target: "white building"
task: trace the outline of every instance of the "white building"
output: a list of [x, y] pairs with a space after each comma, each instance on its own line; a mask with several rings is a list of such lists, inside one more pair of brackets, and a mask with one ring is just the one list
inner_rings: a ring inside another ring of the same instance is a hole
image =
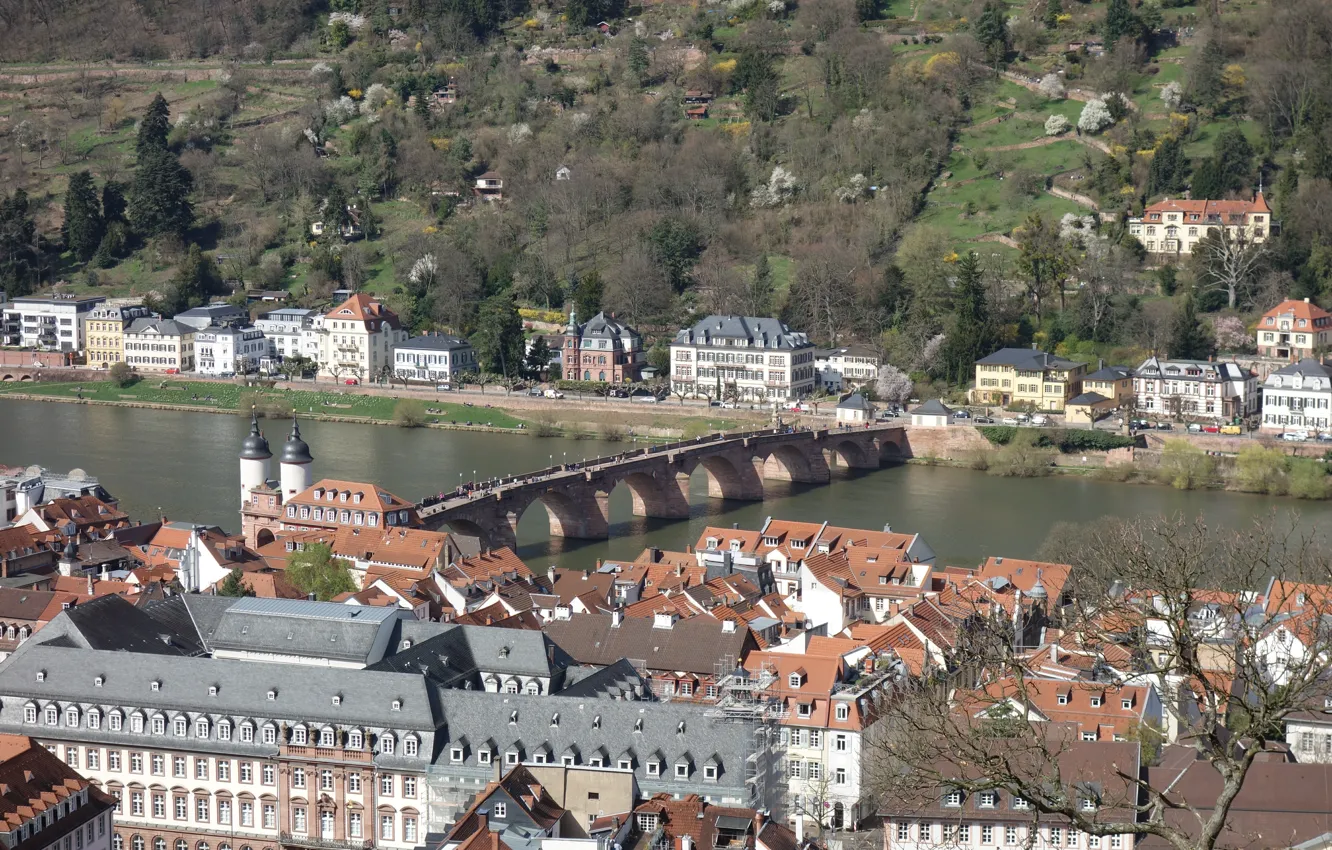
[[915, 426], [938, 427], [950, 426], [952, 419], [952, 411], [938, 399], [931, 399], [911, 410], [911, 424]]
[[1229, 420], [1258, 413], [1258, 380], [1252, 372], [1236, 363], [1190, 360], [1172, 360], [1151, 356], [1139, 366], [1134, 375], [1134, 389], [1138, 411], [1147, 415], [1162, 416], [1181, 416], [1193, 419]]
[[1289, 715], [1286, 720], [1286, 741], [1297, 762], [1312, 763], [1332, 763], [1332, 698], [1324, 698], [1322, 710], [1307, 710]]
[[194, 339], [195, 345], [196, 369], [201, 374], [212, 375], [245, 374], [258, 370], [261, 359], [273, 355], [272, 342], [266, 338], [262, 331], [254, 327], [239, 328], [228, 326], [218, 327], [207, 327], [196, 332]]
[[194, 340], [196, 328], [168, 319], [152, 319], [142, 318], [134, 321], [124, 332], [125, 362], [138, 371], [177, 373], [192, 371], [194, 367]]
[[310, 350], [304, 349], [304, 341], [314, 341], [314, 336], [308, 333], [313, 329], [316, 317], [320, 314], [316, 310], [301, 308], [283, 307], [271, 311], [255, 320], [254, 325], [272, 342], [275, 355], [280, 358], [296, 356], [304, 356], [312, 359], [317, 352], [317, 344]]
[[447, 382], [455, 380], [462, 374], [476, 371], [477, 361], [475, 350], [469, 342], [451, 335], [435, 333], [412, 338], [395, 346], [393, 350], [393, 370], [400, 379], [434, 382]]
[[1304, 428], [1324, 431], [1332, 429], [1332, 369], [1315, 359], [1305, 359], [1270, 373], [1263, 385], [1261, 427], [1265, 430], [1285, 431], [1289, 428]]
[[854, 393], [839, 402], [836, 407], [835, 414], [837, 423], [850, 425], [866, 423], [874, 419], [875, 406], [859, 393]]
[[1191, 255], [1198, 243], [1216, 231], [1223, 230], [1232, 239], [1258, 244], [1265, 243], [1275, 228], [1271, 211], [1261, 191], [1251, 200], [1166, 199], [1145, 208], [1142, 216], [1129, 219], [1130, 234], [1137, 238], [1150, 253]]
[[338, 381], [373, 380], [385, 366], [392, 367], [394, 346], [407, 340], [408, 332], [402, 328], [398, 316], [373, 297], [359, 292], [325, 314], [316, 318], [312, 329], [304, 334], [303, 347], [308, 349], [313, 342], [316, 352], [314, 357], [322, 373]]
[[5, 306], [3, 344], [7, 346], [17, 346], [42, 350], [79, 351], [86, 348], [86, 322], [93, 310], [107, 299], [100, 296], [49, 295], [18, 297]]
[[778, 319], [713, 315], [678, 333], [670, 347], [672, 392], [686, 397], [731, 398], [744, 401], [774, 401], [799, 399], [812, 393], [816, 387], [815, 349], [806, 334], [793, 331]]
[[859, 345], [816, 351], [815, 364], [823, 390], [830, 392], [839, 392], [845, 389], [857, 388], [873, 382], [876, 378], [881, 359], [877, 351], [867, 346]]

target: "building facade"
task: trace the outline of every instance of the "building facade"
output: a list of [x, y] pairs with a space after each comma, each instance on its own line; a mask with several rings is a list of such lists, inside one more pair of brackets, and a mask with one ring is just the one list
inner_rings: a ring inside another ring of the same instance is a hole
[[1146, 207], [1141, 217], [1129, 219], [1130, 234], [1137, 237], [1150, 253], [1181, 255], [1191, 255], [1198, 243], [1214, 231], [1223, 229], [1230, 238], [1256, 244], [1268, 241], [1274, 225], [1271, 210], [1260, 191], [1252, 201], [1234, 200], [1202, 200], [1168, 199]]
[[678, 333], [670, 346], [672, 392], [685, 397], [731, 398], [751, 402], [774, 402], [795, 400], [810, 395], [816, 388], [815, 348], [804, 333], [793, 331], [778, 319], [713, 315]]
[[1307, 299], [1300, 300], [1286, 300], [1264, 314], [1259, 321], [1255, 334], [1258, 352], [1260, 356], [1295, 361], [1315, 357], [1325, 349], [1332, 338], [1332, 315]]
[[1148, 415], [1201, 418], [1219, 421], [1252, 415], [1258, 412], [1258, 380], [1252, 372], [1233, 362], [1223, 362], [1164, 359], [1152, 356], [1135, 369], [1134, 388], [1137, 410]]
[[999, 405], [1006, 407], [1026, 406], [1039, 411], [1062, 411], [1070, 400], [1080, 394], [1087, 365], [1033, 349], [1004, 348], [976, 362], [975, 387], [970, 391], [973, 403]]
[[271, 341], [267, 339], [262, 331], [254, 327], [240, 327], [224, 326], [205, 328], [196, 332], [194, 340], [197, 371], [202, 374], [213, 375], [247, 374], [258, 370], [261, 360], [272, 356]]
[[104, 304], [91, 311], [86, 321], [86, 360], [89, 366], [108, 369], [111, 364], [124, 361], [124, 330], [136, 320], [150, 318], [154, 315], [144, 305], [114, 305]]
[[477, 371], [476, 353], [470, 342], [451, 335], [434, 333], [408, 339], [393, 347], [393, 370], [400, 379], [433, 382], [449, 382], [457, 380], [460, 375]]
[[199, 330], [212, 326], [220, 326], [249, 322], [249, 314], [246, 309], [231, 304], [219, 303], [192, 308], [184, 311], [173, 317], [175, 321]]
[[310, 309], [289, 307], [283, 307], [271, 311], [255, 320], [254, 326], [273, 342], [275, 356], [283, 359], [294, 356], [304, 356], [314, 360], [318, 353], [317, 345], [307, 348], [307, 344], [313, 342], [315, 338], [311, 335], [318, 312]]
[[311, 332], [317, 344], [316, 360], [322, 372], [335, 380], [371, 380], [386, 367], [392, 367], [394, 346], [407, 340], [408, 334], [401, 326], [398, 316], [369, 295], [358, 293], [317, 319]]
[[637, 331], [601, 312], [586, 323], [578, 324], [576, 312], [571, 312], [560, 346], [565, 379], [617, 383], [638, 381], [646, 361], [642, 338]]
[[58, 351], [80, 351], [86, 349], [86, 322], [93, 311], [107, 299], [100, 296], [47, 295], [19, 297], [4, 305], [4, 345]]
[[111, 850], [114, 836], [113, 819], [114, 799], [27, 735], [0, 735], [0, 806], [5, 822], [0, 828], [0, 843], [16, 850]]
[[1332, 369], [1315, 359], [1305, 359], [1272, 372], [1263, 383], [1261, 426], [1263, 430], [1315, 429], [1319, 431], [1332, 431]]
[[125, 362], [138, 371], [176, 373], [188, 372], [194, 370], [195, 356], [194, 344], [196, 329], [171, 319], [140, 318], [135, 320], [124, 332]]
[[815, 365], [818, 372], [820, 384], [825, 391], [834, 392], [862, 387], [873, 382], [877, 376], [881, 360], [880, 354], [877, 350], [860, 345], [817, 351], [815, 357]]

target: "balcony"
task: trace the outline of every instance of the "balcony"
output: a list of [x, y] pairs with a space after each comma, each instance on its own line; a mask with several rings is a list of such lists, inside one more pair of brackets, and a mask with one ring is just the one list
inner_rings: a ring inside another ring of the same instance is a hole
[[333, 747], [329, 747], [294, 745], [281, 745], [280, 752], [283, 757], [324, 761], [369, 763], [373, 761], [373, 752], [362, 750], [350, 750]]
[[280, 832], [280, 841], [285, 846], [309, 848], [319, 848], [323, 850], [365, 850], [374, 846], [374, 839], [348, 839], [342, 840], [327, 838], [321, 838], [315, 835], [302, 835], [286, 832]]

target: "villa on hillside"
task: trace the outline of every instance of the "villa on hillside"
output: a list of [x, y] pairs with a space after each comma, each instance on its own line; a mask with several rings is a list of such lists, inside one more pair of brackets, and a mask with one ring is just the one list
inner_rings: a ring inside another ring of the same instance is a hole
[[1242, 237], [1246, 242], [1264, 243], [1276, 227], [1270, 210], [1260, 190], [1252, 201], [1236, 200], [1210, 200], [1166, 199], [1146, 207], [1142, 216], [1129, 219], [1130, 233], [1142, 243], [1148, 252], [1162, 254], [1191, 255], [1197, 243], [1219, 228], [1224, 228], [1231, 237]]

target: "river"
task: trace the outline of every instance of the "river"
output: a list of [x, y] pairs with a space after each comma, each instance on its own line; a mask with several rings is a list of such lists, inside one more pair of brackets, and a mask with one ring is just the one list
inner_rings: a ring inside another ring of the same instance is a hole
[[[955, 468], [899, 466], [877, 471], [841, 474], [825, 487], [769, 483], [769, 496], [762, 504], [708, 500], [703, 471], [695, 472], [689, 521], [652, 520], [632, 517], [628, 490], [621, 486], [611, 497], [611, 540], [585, 541], [548, 538], [545, 511], [533, 505], [519, 524], [520, 555], [536, 570], [549, 564], [584, 568], [598, 558], [633, 559], [647, 546], [683, 550], [707, 524], [757, 528], [767, 516], [859, 527], [921, 532], [945, 563], [972, 566], [987, 556], [1032, 557], [1057, 521], [1091, 523], [1102, 517], [1202, 513], [1211, 524], [1237, 528], [1276, 511], [1307, 529], [1332, 527], [1332, 505], [1224, 492], [1178, 491], [1164, 487], [1109, 483], [1068, 476], [1033, 479], [1007, 479]], [[239, 530], [238, 451], [249, 421], [236, 416], [0, 399], [0, 466], [39, 465], [62, 472], [79, 466], [100, 479], [133, 518], [147, 520], [161, 515]], [[627, 444], [307, 421], [301, 428], [315, 458], [313, 476], [371, 481], [412, 501], [467, 480], [524, 471], [624, 450]], [[264, 421], [264, 430], [276, 454], [290, 427], [286, 422]]]

